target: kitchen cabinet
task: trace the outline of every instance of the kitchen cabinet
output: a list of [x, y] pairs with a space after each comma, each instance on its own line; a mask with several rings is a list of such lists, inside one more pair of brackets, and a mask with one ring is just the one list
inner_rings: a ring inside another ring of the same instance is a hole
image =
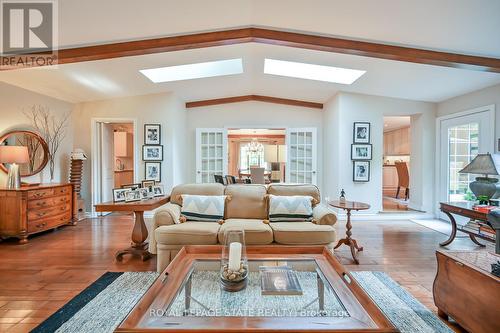
[[410, 146], [410, 126], [405, 128], [397, 129], [398, 130], [389, 131], [384, 133], [384, 156], [399, 155], [410, 155], [411, 151]]
[[133, 137], [132, 133], [124, 132], [114, 132], [114, 151], [115, 157], [133, 157]]
[[396, 167], [393, 165], [384, 165], [383, 168], [383, 189], [386, 190], [394, 190], [397, 188], [398, 184], [398, 177]]

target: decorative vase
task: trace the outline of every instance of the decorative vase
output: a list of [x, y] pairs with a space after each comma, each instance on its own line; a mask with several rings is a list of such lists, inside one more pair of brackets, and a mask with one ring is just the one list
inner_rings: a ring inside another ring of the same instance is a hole
[[247, 286], [248, 274], [248, 263], [245, 242], [245, 235], [243, 230], [229, 230], [224, 235], [225, 241], [222, 250], [221, 259], [220, 280], [221, 288], [226, 291], [235, 292], [242, 290]]

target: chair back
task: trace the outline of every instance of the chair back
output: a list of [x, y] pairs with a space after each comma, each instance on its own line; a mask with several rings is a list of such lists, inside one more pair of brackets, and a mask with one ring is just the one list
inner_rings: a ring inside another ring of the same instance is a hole
[[250, 177], [252, 184], [265, 184], [265, 179], [264, 175], [265, 169], [261, 167], [256, 167], [254, 168], [250, 168]]
[[214, 175], [215, 182], [218, 183], [225, 185], [226, 185], [225, 180], [225, 178], [221, 175]]
[[227, 185], [228, 184], [235, 184], [236, 182], [236, 177], [231, 175], [226, 175], [225, 177]]
[[398, 177], [398, 187], [410, 188], [409, 187], [409, 173], [408, 169], [407, 164], [406, 162], [395, 162], [395, 166], [397, 171]]

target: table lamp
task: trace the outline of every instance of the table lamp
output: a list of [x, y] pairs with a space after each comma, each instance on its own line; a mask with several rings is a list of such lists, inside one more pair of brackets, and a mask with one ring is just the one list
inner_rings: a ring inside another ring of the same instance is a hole
[[465, 167], [458, 173], [467, 174], [473, 174], [484, 175], [484, 177], [476, 177], [475, 181], [471, 182], [469, 185], [470, 189], [477, 198], [483, 197], [487, 200], [491, 199], [499, 188], [497, 178], [489, 178], [488, 175], [498, 176], [499, 175], [497, 166], [500, 165], [499, 155], [486, 153], [487, 154], [479, 154]]
[[19, 189], [21, 185], [20, 176], [19, 164], [29, 163], [28, 149], [24, 146], [0, 146], [0, 163], [10, 164], [8, 175], [7, 186], [8, 189]]

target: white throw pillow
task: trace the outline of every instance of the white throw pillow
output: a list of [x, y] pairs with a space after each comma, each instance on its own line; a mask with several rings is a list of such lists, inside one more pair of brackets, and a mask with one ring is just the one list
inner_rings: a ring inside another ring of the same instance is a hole
[[185, 217], [189, 221], [218, 222], [224, 218], [224, 208], [226, 196], [212, 196], [196, 195], [182, 194], [182, 200], [181, 215]]
[[312, 206], [312, 202], [313, 198], [310, 196], [281, 196], [269, 195], [269, 222], [277, 222], [312, 221], [313, 217]]

